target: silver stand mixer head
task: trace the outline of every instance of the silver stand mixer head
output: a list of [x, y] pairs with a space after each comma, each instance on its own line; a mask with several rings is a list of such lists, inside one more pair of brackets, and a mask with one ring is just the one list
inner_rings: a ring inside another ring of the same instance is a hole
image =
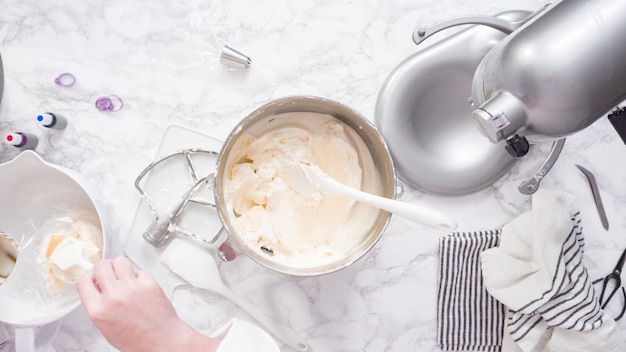
[[626, 46], [624, 42], [626, 23], [621, 14], [626, 13], [626, 2], [609, 0], [568, 0], [558, 2], [527, 22], [493, 47], [483, 59], [474, 75], [472, 93], [476, 108], [473, 113], [473, 118], [481, 133], [494, 143], [505, 139], [513, 156], [523, 156], [528, 142], [543, 142], [561, 138], [582, 130], [609, 112], [626, 99]]

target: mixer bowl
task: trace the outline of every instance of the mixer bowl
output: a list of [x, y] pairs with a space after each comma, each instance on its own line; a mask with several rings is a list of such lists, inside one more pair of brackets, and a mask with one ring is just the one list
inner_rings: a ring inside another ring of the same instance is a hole
[[[382, 197], [395, 198], [396, 183], [394, 166], [385, 142], [372, 124], [360, 114], [342, 104], [324, 98], [308, 96], [295, 96], [275, 100], [257, 109], [242, 120], [228, 137], [225, 142], [216, 165], [214, 194], [219, 216], [225, 228], [241, 251], [260, 264], [270, 269], [286, 274], [298, 276], [309, 276], [329, 273], [347, 267], [360, 258], [372, 248], [381, 236], [390, 220], [391, 214], [384, 211], [377, 211], [377, 217], [373, 225], [358, 244], [346, 255], [335, 260], [329, 264], [304, 268], [287, 266], [272, 260], [271, 256], [263, 254], [255, 248], [251, 248], [239, 235], [232, 221], [232, 212], [225, 200], [226, 187], [226, 176], [236, 158], [234, 155], [240, 143], [244, 143], [246, 136], [265, 129], [272, 124], [274, 115], [293, 112], [312, 112], [331, 115], [353, 129], [366, 145], [374, 165], [378, 170], [382, 186]], [[373, 175], [363, 172], [363, 184]]]
[[[504, 143], [492, 144], [482, 136], [472, 121], [471, 89], [474, 73], [485, 54], [498, 42], [507, 36], [497, 29], [481, 26], [474, 26], [423, 49], [406, 59], [393, 70], [381, 88], [376, 106], [375, 123], [388, 144], [400, 179], [418, 189], [431, 194], [453, 196], [469, 194], [490, 186], [512, 167], [516, 160], [505, 151]], [[526, 11], [510, 11], [497, 16], [510, 21], [521, 20], [531, 13]]]

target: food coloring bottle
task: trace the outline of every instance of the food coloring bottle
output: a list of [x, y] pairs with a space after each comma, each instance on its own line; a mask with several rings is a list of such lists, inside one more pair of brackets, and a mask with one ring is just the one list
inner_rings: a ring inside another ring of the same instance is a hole
[[64, 129], [67, 125], [67, 120], [63, 116], [48, 112], [37, 115], [37, 121], [43, 126], [47, 128], [58, 129]]
[[14, 132], [6, 135], [4, 139], [5, 143], [12, 145], [17, 148], [26, 149], [33, 149], [37, 146], [38, 142], [38, 138], [34, 135], [29, 133], [23, 132]]

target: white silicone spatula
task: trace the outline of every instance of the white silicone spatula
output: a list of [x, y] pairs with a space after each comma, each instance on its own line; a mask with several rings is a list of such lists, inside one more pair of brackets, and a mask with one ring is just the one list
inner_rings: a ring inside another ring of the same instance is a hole
[[456, 221], [441, 212], [432, 209], [371, 194], [354, 188], [337, 181], [325, 173], [318, 167], [296, 162], [291, 163], [284, 163], [284, 172], [282, 175], [286, 183], [297, 192], [305, 195], [326, 194], [334, 194], [348, 197], [375, 207], [403, 217], [414, 222], [437, 229], [447, 231], [452, 231], [456, 229], [457, 225]]
[[309, 349], [305, 340], [298, 335], [291, 327], [265, 314], [252, 304], [238, 296], [223, 283], [217, 264], [210, 252], [184, 239], [174, 238], [161, 254], [161, 261], [174, 272], [193, 286], [215, 292], [227, 298], [239, 306], [259, 322], [265, 328], [275, 336], [297, 351], [305, 351]]

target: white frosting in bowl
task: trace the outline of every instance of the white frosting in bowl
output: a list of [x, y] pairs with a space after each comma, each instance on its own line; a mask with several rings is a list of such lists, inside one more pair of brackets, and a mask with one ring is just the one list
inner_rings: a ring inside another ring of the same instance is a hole
[[44, 240], [37, 260], [44, 270], [44, 276], [47, 282], [47, 290], [51, 293], [59, 292], [66, 284], [74, 284], [86, 273], [101, 256], [102, 233], [100, 227], [91, 222], [81, 219], [69, 221], [62, 226], [49, 233]]
[[232, 151], [225, 177], [225, 198], [229, 220], [240, 240], [253, 250], [273, 261], [292, 268], [311, 268], [334, 262], [346, 256], [369, 234], [379, 212], [376, 208], [337, 195], [303, 194], [293, 189], [285, 179], [285, 166], [295, 162], [316, 166], [336, 180], [358, 189], [365, 189], [373, 193], [380, 193], [382, 188], [379, 175], [366, 146], [354, 130], [330, 115], [308, 112], [276, 114], [261, 128], [242, 135]]

